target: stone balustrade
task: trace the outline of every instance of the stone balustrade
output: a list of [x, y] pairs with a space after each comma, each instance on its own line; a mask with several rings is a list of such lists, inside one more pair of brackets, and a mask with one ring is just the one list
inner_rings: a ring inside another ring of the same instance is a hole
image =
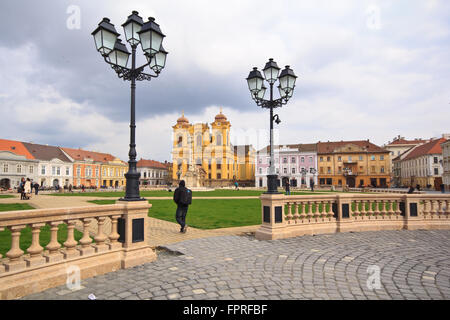
[[[55, 209], [45, 209], [5, 212], [0, 213], [0, 231], [7, 229], [11, 231], [11, 242], [10, 249], [3, 258], [0, 254], [0, 299], [11, 299], [66, 283], [68, 267], [76, 267], [80, 272], [81, 279], [156, 260], [156, 253], [148, 246], [148, 210], [151, 206], [147, 201], [127, 202], [119, 202], [118, 204], [110, 205]], [[21, 231], [27, 227], [31, 228], [31, 244], [25, 251], [20, 248]], [[44, 226], [48, 226], [50, 233], [50, 241], [45, 247], [41, 246], [40, 239], [41, 230]], [[67, 238], [61, 245], [58, 241], [58, 230], [61, 223], [67, 227]], [[75, 237], [75, 224], [81, 224], [83, 236], [77, 241]], [[92, 240], [90, 233], [92, 225], [96, 225], [96, 233]], [[105, 234], [104, 225], [107, 218], [111, 221], [110, 226]]]
[[256, 233], [256, 238], [262, 240], [287, 238], [309, 234], [332, 233], [337, 232], [415, 229], [450, 229], [450, 195], [410, 194], [356, 194], [296, 195], [288, 196], [281, 194], [264, 194], [260, 197], [262, 205], [262, 224]]

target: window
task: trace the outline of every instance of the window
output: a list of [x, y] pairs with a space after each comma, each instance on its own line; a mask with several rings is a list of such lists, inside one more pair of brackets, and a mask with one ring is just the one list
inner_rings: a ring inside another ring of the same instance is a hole
[[296, 161], [295, 157], [291, 157], [291, 163], [296, 163]]
[[259, 168], [259, 174], [262, 174], [262, 168]]
[[283, 168], [283, 173], [286, 174], [287, 174], [287, 168]]
[[197, 147], [198, 146], [202, 146], [202, 136], [199, 134], [198, 133], [196, 140]]
[[362, 166], [359, 167], [361, 173], [362, 172], [364, 171], [364, 167]]
[[303, 157], [301, 157], [301, 162], [304, 163], [305, 158]]
[[385, 172], [384, 166], [381, 166], [380, 172], [383, 173]]
[[76, 171], [77, 173], [78, 178], [80, 175], [81, 177], [81, 168], [82, 167], [78, 166]]
[[338, 161], [341, 161], [342, 160], [341, 156], [338, 156]]
[[434, 168], [434, 175], [438, 175], [439, 173], [439, 169], [438, 168]]
[[436, 165], [438, 162], [438, 157], [434, 157], [434, 158], [433, 160]]
[[17, 173], [21, 173], [22, 169], [22, 167], [19, 163], [17, 166]]
[[372, 166], [371, 168], [371, 172], [373, 173], [377, 172], [375, 170], [375, 166]]
[[34, 167], [33, 166], [29, 166], [29, 172], [31, 175], [34, 171]]
[[220, 134], [217, 134], [216, 137], [216, 145], [218, 146], [222, 145], [222, 138]]
[[99, 174], [99, 168], [96, 168], [95, 170], [95, 174], [98, 178]]
[[178, 147], [182, 147], [182, 136], [179, 136], [178, 139], [177, 145]]
[[66, 176], [69, 176], [70, 174], [70, 168], [68, 167], [66, 167]]
[[44, 175], [46, 174], [46, 170], [45, 166], [41, 166], [41, 174]]
[[144, 172], [143, 177], [146, 178], [147, 176], [147, 172]]
[[309, 159], [310, 164], [313, 160], [313, 157], [310, 156]]
[[323, 157], [320, 157], [320, 162], [323, 162]]
[[380, 160], [384, 160], [384, 155], [380, 155]]
[[262, 158], [259, 158], [258, 161], [259, 164], [262, 164]]
[[297, 173], [295, 172], [295, 168], [292, 168], [291, 170], [292, 174], [293, 174]]
[[217, 173], [217, 179], [221, 179], [221, 174], [219, 173]]
[[320, 178], [319, 180], [319, 184], [323, 185], [324, 183], [325, 185], [325, 179], [324, 178]]
[[323, 174], [324, 172], [324, 167], [320, 167], [320, 173]]
[[3, 168], [3, 172], [6, 173], [8, 172], [8, 164], [6, 163], [4, 163]]
[[371, 155], [371, 160], [374, 161], [375, 160], [375, 156], [373, 155]]
[[331, 157], [327, 157], [327, 160], [328, 162], [331, 161]]
[[328, 185], [332, 185], [332, 179], [331, 178], [327, 178], [326, 180], [326, 184]]
[[352, 161], [352, 157], [350, 156], [348, 156], [348, 161], [351, 162]]
[[331, 173], [331, 167], [327, 167], [327, 173]]
[[57, 175], [60, 175], [61, 173], [60, 167], [57, 167], [56, 169]]
[[340, 178], [338, 181], [338, 185], [341, 186], [342, 186], [342, 181]]
[[54, 166], [52, 166], [52, 175], [56, 175], [56, 167]]
[[341, 173], [342, 171], [342, 169], [339, 165], [338, 169], [338, 173]]
[[363, 156], [361, 154], [359, 157], [359, 161], [363, 161]]
[[283, 159], [283, 163], [287, 163], [287, 158], [285, 156]]

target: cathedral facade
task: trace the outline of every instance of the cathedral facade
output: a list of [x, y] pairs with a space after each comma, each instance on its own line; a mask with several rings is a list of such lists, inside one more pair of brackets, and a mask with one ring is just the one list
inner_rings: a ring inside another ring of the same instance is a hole
[[210, 125], [203, 123], [191, 124], [183, 114], [177, 121], [176, 125], [172, 126], [173, 130], [173, 142], [172, 155], [173, 165], [172, 176], [174, 183], [182, 179], [188, 170], [195, 170], [201, 173], [202, 177], [202, 185], [206, 187], [213, 187], [232, 186], [236, 181], [241, 186], [250, 186], [254, 185], [255, 175], [255, 149], [250, 145], [232, 146], [230, 139], [230, 131], [231, 125], [224, 114], [221, 111]]

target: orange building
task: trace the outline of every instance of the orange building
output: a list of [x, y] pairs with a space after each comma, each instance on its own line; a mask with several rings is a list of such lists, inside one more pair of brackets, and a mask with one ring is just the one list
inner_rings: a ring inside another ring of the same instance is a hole
[[390, 151], [382, 148], [366, 140], [364, 141], [317, 142], [318, 172], [319, 185], [328, 185], [356, 187], [360, 186], [387, 187], [390, 185]]
[[86, 151], [81, 149], [61, 148], [70, 158], [73, 162], [73, 185], [76, 187], [80, 187], [83, 185], [86, 187], [93, 187], [100, 188], [100, 168], [101, 162], [99, 161], [99, 157], [96, 152]]

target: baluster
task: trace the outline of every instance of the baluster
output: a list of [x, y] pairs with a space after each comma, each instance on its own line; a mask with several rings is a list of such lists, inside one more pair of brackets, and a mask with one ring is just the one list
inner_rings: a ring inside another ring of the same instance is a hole
[[446, 216], [447, 220], [450, 214], [450, 201], [448, 200], [445, 201], [446, 203], [445, 218]]
[[321, 207], [322, 207], [320, 211], [320, 215], [321, 221], [325, 221], [326, 215], [326, 201], [320, 201], [320, 203]]
[[429, 202], [428, 200], [424, 200], [423, 209], [424, 220], [425, 219], [427, 219], [427, 217], [430, 211], [428, 203]]
[[333, 221], [331, 220], [334, 219], [334, 214], [332, 206], [332, 201], [327, 201], [328, 205], [329, 205], [327, 215], [329, 221]]
[[381, 208], [379, 213], [382, 219], [385, 219], [385, 215], [387, 214], [388, 208], [387, 210], [387, 205], [388, 201], [382, 200], [381, 201]]
[[11, 232], [11, 246], [10, 250], [6, 253], [6, 257], [10, 260], [5, 264], [6, 268], [6, 271], [14, 271], [22, 269], [26, 267], [26, 261], [20, 261], [20, 256], [21, 258], [24, 252], [20, 248], [20, 239], [21, 231], [26, 225], [21, 225], [19, 226], [9, 226], [8, 228]]
[[369, 217], [369, 219], [370, 219], [373, 213], [372, 208], [372, 203], [369, 199], [368, 201], [368, 208], [367, 213]]
[[46, 259], [42, 255], [44, 248], [40, 245], [39, 241], [39, 237], [41, 229], [45, 224], [46, 223], [37, 223], [31, 225], [32, 231], [32, 243], [28, 249], [27, 248], [27, 252], [30, 254], [30, 258], [25, 259], [26, 263], [27, 262], [27, 267], [40, 265], [45, 263]]
[[293, 216], [291, 212], [291, 202], [288, 202], [287, 204], [288, 210], [288, 214], [287, 212], [286, 218], [287, 224], [290, 224], [291, 220], [292, 220]]
[[83, 220], [82, 218], [83, 228], [83, 236], [79, 241], [80, 245], [81, 243], [81, 247], [79, 250], [82, 256], [87, 256], [85, 255], [93, 254], [96, 250], [91, 246], [92, 240], [90, 237], [89, 232], [89, 227], [92, 221], [92, 219], [88, 218], [84, 218]]
[[305, 202], [302, 201], [301, 204], [301, 212], [300, 217], [302, 221], [303, 223], [305, 218], [306, 219], [307, 216], [305, 210]]
[[395, 212], [393, 208], [395, 201], [396, 200], [390, 200], [388, 201], [389, 207], [388, 214], [390, 219], [395, 218]]
[[118, 240], [120, 236], [117, 231], [117, 229], [118, 219], [122, 216], [118, 215], [113, 215], [115, 216], [111, 216], [111, 232], [109, 236], [110, 241], [109, 248], [111, 250], [113, 249], [122, 247], [122, 244], [118, 242]]
[[357, 219], [358, 219], [359, 214], [360, 216], [359, 205], [359, 201], [357, 200], [354, 201], [355, 209], [354, 211], [353, 209], [353, 214], [356, 220]]
[[294, 217], [295, 223], [298, 223], [299, 216], [298, 209], [298, 203], [296, 202], [294, 202], [295, 210]]
[[381, 200], [380, 202], [380, 200], [376, 200], [374, 201], [375, 205], [375, 208], [373, 214], [375, 217], [375, 219], [378, 219], [378, 217], [380, 214], [381, 213], [379, 208]]
[[57, 239], [58, 227], [59, 225], [63, 223], [63, 221], [54, 221], [47, 224], [51, 225], [50, 226], [50, 237], [51, 237], [50, 241], [46, 247], [48, 251], [48, 252], [45, 256], [47, 262], [55, 262], [60, 261], [63, 259], [63, 255], [59, 252], [59, 250], [61, 246]]
[[315, 206], [313, 215], [315, 219], [316, 222], [318, 222], [320, 217], [320, 201], [315, 201], [313, 202]]
[[438, 202], [438, 209], [437, 214], [439, 219], [441, 219], [443, 216], [443, 202], [445, 201], [441, 200], [436, 201]]
[[310, 222], [311, 222], [312, 216], [312, 201], [307, 201], [308, 205], [308, 209], [307, 218], [309, 221]]
[[77, 242], [74, 237], [74, 232], [76, 221], [77, 220], [67, 220], [63, 221], [67, 224], [67, 240], [63, 243], [65, 248], [64, 255], [64, 259], [68, 259], [79, 256], [80, 252], [76, 250]]
[[436, 205], [435, 207], [436, 201], [434, 200], [430, 200], [430, 210], [429, 215], [431, 220], [432, 219], [436, 217]]
[[366, 202], [363, 200], [361, 200], [361, 208], [360, 215], [362, 220], [366, 219], [367, 218], [366, 215], [367, 214], [366, 209]]
[[106, 241], [107, 237], [104, 233], [103, 231], [103, 227], [106, 217], [99, 217], [97, 218], [98, 224], [98, 230], [97, 234], [94, 239], [96, 243], [95, 248], [96, 248], [96, 252], [102, 252], [107, 250], [109, 248], [108, 247], [104, 242]]

